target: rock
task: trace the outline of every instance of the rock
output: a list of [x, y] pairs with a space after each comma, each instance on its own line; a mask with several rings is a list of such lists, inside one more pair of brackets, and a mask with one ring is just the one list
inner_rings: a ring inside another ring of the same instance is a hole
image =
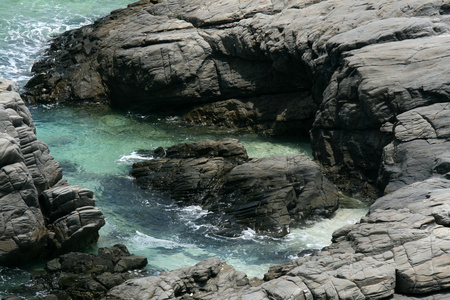
[[0, 78], [0, 203], [0, 265], [18, 265], [36, 258], [55, 254], [66, 249], [69, 245], [76, 248], [96, 241], [100, 227], [104, 225], [103, 216], [99, 210], [93, 207], [94, 201], [92, 191], [68, 185], [62, 178], [62, 171], [60, 166], [49, 153], [48, 147], [36, 137], [34, 124], [29, 111], [17, 92], [18, 88], [13, 82]]
[[290, 155], [257, 159], [253, 159], [248, 162], [235, 167], [229, 172], [224, 180], [224, 184], [220, 193], [222, 199], [217, 202], [227, 205], [223, 209], [233, 215], [237, 222], [261, 232], [282, 236], [289, 232], [289, 228], [292, 223], [301, 221], [311, 216], [329, 216], [338, 208], [338, 194], [333, 184], [326, 179], [317, 165], [304, 155]]
[[[220, 299], [446, 299], [449, 286], [449, 203], [448, 103], [450, 94], [449, 69], [450, 29], [448, 0], [354, 1], [304, 1], [166, 0], [156, 5], [143, 1], [127, 9], [117, 11], [94, 24], [65, 34], [55, 39], [45, 58], [34, 66], [36, 75], [29, 83], [25, 96], [28, 101], [110, 101], [110, 105], [152, 111], [169, 107], [172, 114], [190, 109], [185, 119], [195, 122], [247, 128], [269, 134], [290, 132], [276, 129], [281, 124], [304, 131], [310, 129], [314, 156], [339, 185], [345, 182], [346, 190], [355, 193], [376, 195], [373, 184], [385, 195], [375, 202], [368, 215], [358, 223], [339, 230], [333, 235], [333, 243], [320, 252], [271, 269], [266, 276], [267, 282], [255, 287], [246, 286], [221, 290]], [[199, 172], [203, 163], [207, 174], [231, 174], [236, 167], [250, 190], [265, 181], [251, 173], [268, 162], [251, 160], [234, 167], [224, 157], [166, 158], [150, 161], [137, 172], [151, 187], [166, 184], [161, 178], [165, 168], [180, 167], [181, 161], [188, 162], [183, 168], [193, 172], [192, 180], [169, 177], [171, 186], [191, 191], [195, 200], [201, 203], [223, 183], [206, 184], [207, 176]], [[198, 290], [192, 275], [185, 270], [162, 276], [136, 280], [111, 291], [111, 297], [178, 299], [213, 299], [219, 296], [212, 289]], [[287, 189], [295, 187], [289, 182], [283, 185], [287, 201], [294, 199]], [[196, 190], [197, 184], [213, 187], [202, 195]], [[248, 210], [239, 210], [247, 217], [255, 215], [250, 202]], [[295, 105], [289, 95], [307, 95]], [[274, 99], [269, 111], [261, 111], [267, 102], [261, 99]], [[288, 216], [281, 210], [273, 214], [275, 218]], [[293, 157], [279, 159], [276, 165], [282, 165]], [[306, 115], [297, 113], [299, 105]], [[150, 168], [156, 168], [157, 172], [149, 173]]]
[[[439, 178], [422, 182], [421, 188], [413, 184], [382, 198], [372, 206], [370, 214], [362, 218], [359, 223], [347, 226], [333, 235], [333, 243], [321, 251], [286, 264], [272, 267], [265, 276], [266, 282], [254, 287], [244, 284], [238, 287], [233, 284], [220, 294], [220, 299], [388, 299], [444, 299], [449, 286], [448, 267], [450, 258], [447, 254], [450, 249], [448, 223], [442, 221], [443, 211], [449, 212], [450, 181]], [[169, 272], [157, 277], [150, 277], [133, 280], [112, 289], [108, 295], [115, 299], [140, 299], [158, 296], [162, 299], [214, 299], [218, 297], [210, 288], [210, 282], [214, 276], [221, 278], [224, 268], [216, 268], [216, 264], [210, 262], [207, 268], [197, 266]], [[390, 201], [386, 197], [397, 200], [399, 207], [387, 207]], [[205, 284], [205, 289], [196, 290], [196, 282]], [[419, 189], [428, 191], [427, 195], [414, 193]], [[415, 195], [414, 200], [409, 195]]]
[[393, 127], [393, 131], [396, 139], [384, 148], [383, 157], [383, 162], [379, 179], [382, 184], [386, 185], [385, 190], [386, 194], [406, 185], [424, 180], [434, 176], [444, 175], [450, 171], [449, 163], [450, 151], [449, 136], [450, 138], [450, 104], [446, 103], [438, 103], [410, 110], [396, 117], [397, 121]]
[[[315, 114], [318, 108], [314, 103], [309, 93], [301, 92], [295, 93], [275, 95], [267, 95], [239, 100], [237, 99], [226, 100], [203, 105], [192, 110], [179, 119], [195, 124], [239, 129], [243, 128], [267, 135], [283, 136], [281, 135], [296, 135], [301, 134], [307, 136]], [[272, 105], [280, 99], [283, 99], [283, 106]]]
[[[112, 105], [151, 111], [168, 109], [176, 114], [186, 108], [192, 109], [184, 118], [190, 122], [251, 129], [258, 132], [277, 135], [311, 131], [313, 153], [338, 183], [347, 182], [347, 191], [355, 193], [377, 193], [364, 185], [367, 182], [389, 192], [400, 187], [394, 170], [379, 170], [383, 160], [383, 149], [397, 138], [411, 140], [417, 130], [413, 130], [406, 137], [399, 125], [394, 133], [391, 129], [399, 115], [414, 109], [448, 101], [449, 88], [447, 63], [449, 46], [448, 2], [442, 0], [424, 1], [302, 1], [249, 1], [167, 0], [160, 3], [142, 1], [125, 9], [116, 11], [92, 25], [66, 33], [54, 40], [46, 56], [34, 66], [35, 77], [29, 82], [24, 96], [28, 101], [55, 102], [108, 102]], [[417, 126], [429, 126], [417, 119]], [[389, 186], [391, 176], [394, 182]]]
[[[405, 187], [376, 201], [369, 215], [361, 219], [360, 223], [348, 226], [333, 234], [333, 243], [318, 254], [300, 258], [295, 262], [284, 265], [272, 267], [266, 275], [267, 280], [275, 278], [289, 280], [294, 276], [301, 278], [314, 296], [318, 298], [349, 290], [350, 284], [340, 286], [335, 283], [335, 278], [349, 280], [355, 284], [356, 293], [359, 289], [360, 296], [355, 293], [352, 299], [383, 299], [391, 295], [396, 299], [403, 299], [400, 294], [407, 294], [413, 299], [424, 294], [437, 292], [435, 297], [430, 295], [430, 299], [441, 299], [441, 291], [446, 289], [448, 278], [446, 250], [449, 246], [447, 235], [449, 230], [448, 223], [442, 222], [443, 211], [448, 211], [448, 198], [450, 191], [450, 181], [441, 179], [430, 179], [421, 183], [420, 187], [416, 184]], [[422, 194], [425, 189], [429, 194]]]
[[172, 198], [190, 204], [200, 204], [205, 205], [214, 198], [221, 184], [222, 179], [235, 165], [243, 162], [248, 159], [246, 151], [242, 144], [235, 139], [226, 139], [217, 141], [205, 141], [189, 144], [184, 143], [173, 146], [165, 150], [161, 148], [155, 150], [155, 154], [163, 155], [164, 157], [150, 160], [133, 164], [132, 175], [137, 178], [137, 182], [144, 188], [153, 188], [168, 192]]
[[319, 167], [303, 154], [248, 160], [245, 148], [235, 139], [224, 139], [216, 141], [203, 141], [190, 144], [179, 144], [165, 150], [160, 148], [155, 150], [155, 154], [165, 156], [134, 164], [131, 173], [136, 178], [139, 185], [145, 188], [151, 188], [167, 192], [170, 196], [186, 205], [199, 205], [220, 215], [225, 213], [220, 222], [220, 234], [229, 235], [239, 234], [243, 228], [249, 227], [259, 232], [279, 236], [286, 235], [292, 222], [297, 222], [314, 215], [329, 216], [338, 208], [338, 197], [337, 190], [322, 174]]
[[107, 291], [115, 286], [122, 284], [123, 282], [136, 276], [132, 271], [144, 268], [147, 264], [147, 258], [130, 254], [127, 248], [123, 245], [118, 244], [108, 248], [100, 248], [97, 255], [85, 253], [70, 252], [48, 262], [45, 269], [47, 274], [36, 276], [34, 279], [35, 283], [45, 287], [53, 294], [58, 295], [58, 299], [64, 298], [88, 299], [99, 299], [105, 296]]
[[250, 287], [249, 281], [244, 273], [238, 271], [216, 258], [207, 258], [194, 266], [163, 273], [161, 276], [154, 276], [128, 280], [125, 283], [115, 287], [108, 292], [107, 299], [180, 299], [183, 295], [195, 299], [225, 299], [226, 295]]

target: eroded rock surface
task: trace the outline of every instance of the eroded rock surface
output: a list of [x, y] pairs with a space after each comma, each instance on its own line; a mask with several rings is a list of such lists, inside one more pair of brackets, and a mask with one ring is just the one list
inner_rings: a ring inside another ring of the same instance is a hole
[[103, 215], [94, 205], [94, 200], [92, 192], [82, 188], [68, 185], [62, 178], [62, 171], [58, 162], [53, 159], [46, 144], [37, 139], [31, 114], [17, 92], [18, 88], [15, 84], [7, 80], [0, 78], [0, 212], [0, 265], [17, 265], [35, 258], [54, 254], [72, 247], [79, 247], [96, 241], [98, 237], [98, 231], [104, 223]]
[[[223, 229], [222, 234], [232, 234], [237, 229], [239, 233], [244, 227], [249, 227], [261, 233], [267, 233], [278, 236], [282, 236], [288, 233], [290, 224], [294, 221], [299, 221], [313, 215], [329, 216], [338, 208], [338, 192], [329, 180], [324, 177], [318, 165], [303, 154], [255, 159], [248, 159], [246, 151], [242, 144], [236, 139], [224, 139], [216, 141], [205, 141], [188, 144], [179, 144], [166, 149], [157, 149], [154, 154], [163, 156], [134, 164], [131, 173], [142, 187], [155, 189], [168, 192], [170, 196], [186, 205], [200, 205], [219, 214], [225, 214], [219, 224]], [[236, 223], [241, 225], [236, 229]]]
[[[66, 102], [79, 101], [108, 102], [112, 105], [151, 111], [170, 108], [172, 114], [182, 108], [195, 108], [185, 116], [190, 122], [246, 128], [269, 134], [297, 134], [311, 129], [314, 154], [335, 177], [344, 176], [343, 181], [349, 177], [378, 184], [381, 190], [391, 191], [401, 186], [394, 164], [383, 159], [383, 148], [403, 134], [393, 129], [399, 115], [420, 107], [449, 102], [449, 82], [450, 24], [448, 13], [450, 4], [449, 0], [411, 1], [339, 1], [295, 1], [166, 0], [159, 3], [155, 1], [141, 1], [125, 9], [116, 11], [92, 25], [66, 33], [54, 40], [45, 58], [34, 66], [35, 76], [28, 84], [27, 100], [43, 102]], [[411, 151], [400, 148], [410, 146], [402, 144], [397, 152]], [[348, 189], [355, 191], [353, 184]], [[380, 170], [382, 164], [388, 168]]]
[[173, 271], [164, 273], [159, 276], [140, 278], [130, 280], [110, 290], [107, 295], [107, 299], [112, 299], [116, 300], [123, 299], [179, 299], [185, 297], [184, 299], [214, 299], [225, 299], [230, 292], [250, 287], [249, 281], [247, 277], [244, 273], [234, 270], [234, 268], [221, 261], [217, 258], [209, 258], [200, 262], [192, 267], [188, 267]]

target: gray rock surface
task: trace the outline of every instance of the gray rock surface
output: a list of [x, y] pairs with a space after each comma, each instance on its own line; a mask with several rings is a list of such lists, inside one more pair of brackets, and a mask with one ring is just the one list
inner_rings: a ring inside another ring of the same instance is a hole
[[390, 193], [407, 184], [421, 181], [434, 176], [444, 175], [450, 171], [450, 103], [437, 103], [428, 106], [416, 108], [403, 113], [396, 117], [397, 120], [393, 126], [393, 131], [395, 136], [395, 140], [385, 147], [383, 154], [383, 162], [380, 179], [387, 185], [385, 191]]
[[[391, 191], [401, 187], [397, 172], [383, 160], [383, 149], [397, 138], [408, 139], [400, 127], [393, 131], [397, 116], [420, 107], [449, 102], [449, 75], [450, 23], [448, 14], [450, 2], [446, 0], [382, 1], [320, 1], [298, 0], [289, 1], [183, 0], [168, 0], [154, 4], [158, 1], [142, 1], [125, 9], [116, 11], [92, 25], [65, 34], [55, 39], [45, 58], [34, 66], [36, 76], [28, 83], [27, 101], [54, 102], [91, 101], [152, 111], [169, 107], [171, 111], [198, 106], [185, 116], [191, 122], [247, 128], [268, 134], [292, 134], [311, 131], [314, 154], [339, 183], [349, 182], [348, 177], [355, 179], [347, 189], [356, 194], [355, 185], [359, 180], [375, 184], [382, 190]], [[371, 189], [361, 185], [359, 193], [372, 193]], [[414, 148], [402, 143], [401, 148]], [[380, 170], [381, 164], [389, 167]], [[400, 149], [394, 152], [411, 151]]]
[[159, 276], [141, 278], [128, 280], [123, 284], [115, 287], [108, 292], [107, 299], [112, 299], [116, 300], [121, 299], [178, 299], [184, 295], [188, 297], [183, 299], [226, 299], [230, 292], [237, 291], [250, 287], [249, 281], [245, 274], [237, 271], [232, 267], [221, 261], [217, 258], [207, 258], [194, 266], [180, 269], [164, 273]]
[[98, 231], [104, 223], [103, 215], [97, 208], [93, 207], [94, 201], [92, 192], [82, 188], [68, 185], [62, 178], [62, 171], [59, 164], [49, 153], [48, 147], [36, 137], [34, 124], [29, 111], [17, 92], [17, 86], [10, 81], [0, 78], [0, 265], [15, 265], [29, 261], [35, 258], [54, 254], [67, 248], [83, 246], [94, 241], [98, 238]]
[[155, 189], [168, 192], [171, 197], [188, 205], [196, 204], [219, 214], [225, 214], [220, 222], [221, 234], [229, 235], [240, 234], [242, 228], [251, 228], [260, 233], [266, 233], [277, 236], [283, 236], [288, 233], [292, 222], [303, 220], [310, 216], [329, 216], [337, 209], [339, 196], [334, 186], [323, 175], [318, 165], [304, 155], [296, 155], [254, 159], [249, 160], [245, 148], [237, 139], [224, 139], [216, 141], [203, 141], [190, 144], [179, 144], [166, 149], [156, 149], [155, 154], [163, 157], [133, 164], [131, 173], [142, 187]]

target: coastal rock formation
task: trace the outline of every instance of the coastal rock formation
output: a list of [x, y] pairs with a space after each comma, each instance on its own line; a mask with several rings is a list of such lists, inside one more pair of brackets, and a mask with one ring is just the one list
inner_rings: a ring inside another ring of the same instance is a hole
[[[383, 161], [383, 149], [396, 139], [393, 124], [399, 121], [396, 117], [415, 108], [448, 102], [450, 91], [448, 62], [450, 45], [449, 0], [381, 1], [320, 1], [298, 0], [291, 1], [181, 0], [166, 0], [159, 3], [143, 0], [125, 9], [116, 11], [92, 25], [68, 32], [54, 40], [45, 58], [33, 66], [36, 76], [28, 83], [25, 97], [31, 102], [110, 101], [110, 105], [151, 111], [170, 108], [172, 114], [183, 108], [194, 109], [185, 116], [191, 122], [249, 128], [269, 134], [297, 134], [311, 130], [314, 155], [335, 177], [344, 176], [376, 184], [382, 190], [393, 181], [386, 191], [392, 191], [399, 181], [391, 162]], [[406, 144], [399, 146], [389, 145], [389, 149], [405, 153]]]
[[51, 293], [43, 298], [44, 299], [68, 299], [100, 299], [105, 296], [108, 290], [132, 278], [136, 277], [139, 273], [134, 274], [133, 271], [144, 268], [147, 264], [147, 258], [130, 254], [126, 246], [118, 244], [108, 248], [99, 248], [98, 254], [93, 254], [73, 252], [68, 253], [48, 262], [45, 269], [46, 273], [33, 278], [36, 286], [41, 286], [40, 289], [44, 288]]
[[15, 84], [0, 77], [0, 191], [0, 265], [16, 265], [38, 257], [55, 254], [68, 248], [79, 247], [95, 241], [98, 237], [98, 231], [104, 223], [103, 215], [95, 206], [92, 191], [68, 185], [62, 177], [62, 171], [59, 164], [49, 153], [48, 147], [36, 137], [34, 125], [29, 111], [17, 92], [18, 88]]
[[131, 280], [110, 290], [107, 295], [107, 299], [115, 300], [124, 299], [179, 299], [184, 296], [184, 299], [224, 299], [232, 291], [250, 287], [249, 281], [245, 274], [237, 271], [232, 267], [216, 258], [209, 258], [200, 262], [192, 267], [188, 267], [173, 271], [164, 273], [159, 276], [140, 278]]
[[149, 299], [156, 296], [162, 299], [307, 299], [447, 299], [450, 285], [449, 269], [450, 263], [450, 180], [443, 178], [432, 178], [417, 184], [409, 185], [379, 199], [371, 208], [370, 214], [356, 224], [346, 226], [333, 233], [333, 244], [312, 255], [301, 257], [287, 264], [274, 266], [266, 273], [263, 284], [252, 286], [244, 275], [236, 272], [219, 260], [212, 258], [201, 262], [195, 266], [165, 273], [157, 277], [148, 277], [129, 281], [112, 289], [108, 294], [113, 299]]
[[[196, 123], [248, 128], [269, 134], [295, 134], [310, 130], [314, 155], [338, 184], [346, 184], [349, 192], [366, 194], [374, 184], [385, 195], [374, 202], [368, 215], [356, 224], [343, 227], [334, 233], [332, 244], [313, 255], [300, 258], [288, 264], [272, 267], [265, 277], [266, 283], [252, 287], [242, 279], [239, 287], [233, 281], [218, 293], [209, 283], [222, 282], [220, 272], [210, 272], [205, 278], [208, 288], [203, 291], [190, 269], [126, 283], [111, 290], [110, 297], [118, 297], [118, 290], [138, 300], [144, 290], [163, 299], [379, 299], [448, 299], [450, 279], [449, 207], [450, 191], [449, 115], [450, 89], [450, 0], [358, 0], [352, 1], [330, 0], [254, 1], [166, 0], [157, 5], [144, 1], [127, 9], [117, 11], [92, 25], [65, 34], [55, 39], [45, 58], [34, 66], [36, 75], [29, 83], [25, 96], [28, 101], [95, 102], [110, 101], [110, 105], [152, 111], [169, 108], [172, 114], [190, 110], [183, 119]], [[213, 270], [216, 263], [212, 260], [210, 266], [201, 269]], [[368, 185], [354, 189], [361, 180]], [[163, 158], [158, 165], [162, 167], [169, 159]]]
[[251, 228], [260, 233], [266, 233], [277, 236], [283, 236], [288, 233], [290, 224], [294, 221], [299, 221], [311, 216], [329, 216], [337, 209], [339, 197], [336, 189], [323, 175], [318, 165], [303, 154], [255, 159], [248, 159], [246, 151], [242, 144], [237, 139], [224, 139], [216, 141], [203, 141], [190, 144], [183, 143], [166, 149], [158, 148], [154, 154], [163, 156], [134, 164], [131, 173], [142, 187], [155, 189], [168, 192], [171, 198], [188, 205], [200, 205], [204, 208], [224, 215], [220, 222], [221, 234], [229, 235], [240, 234], [243, 228]]

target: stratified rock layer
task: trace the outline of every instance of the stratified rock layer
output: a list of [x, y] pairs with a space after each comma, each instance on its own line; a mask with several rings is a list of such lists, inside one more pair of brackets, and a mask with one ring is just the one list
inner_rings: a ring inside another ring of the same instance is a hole
[[154, 154], [161, 157], [134, 164], [131, 173], [142, 187], [155, 189], [168, 192], [170, 196], [186, 205], [200, 205], [219, 214], [224, 214], [220, 223], [221, 234], [229, 235], [240, 234], [243, 228], [251, 228], [260, 233], [266, 233], [281, 237], [289, 232], [289, 227], [293, 221], [300, 221], [310, 216], [330, 216], [338, 207], [338, 194], [336, 189], [323, 175], [318, 165], [302, 154], [249, 160], [245, 148], [237, 139], [223, 139], [216, 141], [203, 141], [190, 144], [182, 143], [166, 149], [158, 148]]
[[16, 265], [35, 258], [53, 254], [71, 248], [81, 247], [97, 240], [98, 236], [98, 231], [104, 223], [103, 215], [94, 205], [93, 193], [88, 190], [68, 185], [62, 178], [62, 171], [59, 164], [49, 153], [48, 147], [36, 137], [34, 125], [29, 111], [17, 92], [19, 88], [13, 83], [0, 77], [0, 265]]

